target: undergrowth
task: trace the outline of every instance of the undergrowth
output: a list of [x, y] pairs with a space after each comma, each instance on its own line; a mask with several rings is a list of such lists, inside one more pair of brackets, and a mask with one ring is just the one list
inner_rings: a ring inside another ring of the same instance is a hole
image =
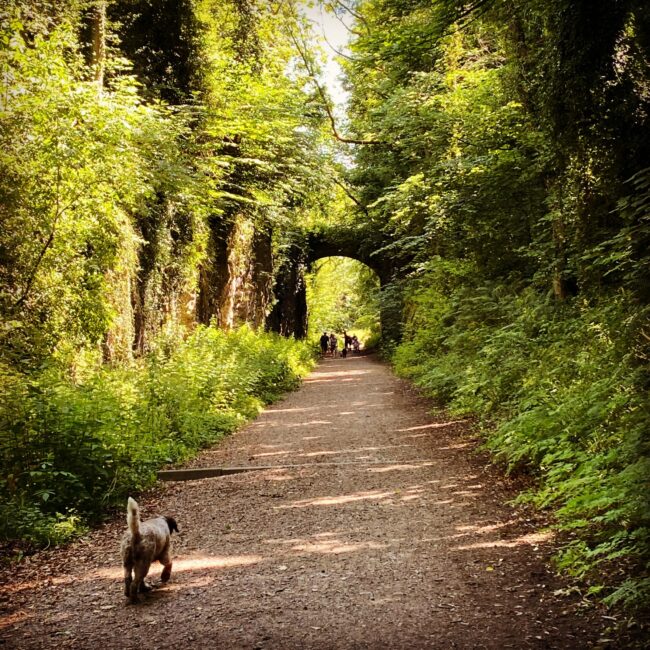
[[517, 499], [551, 510], [566, 543], [555, 559], [560, 569], [585, 582], [608, 603], [639, 607], [650, 602], [650, 502], [648, 496], [650, 467], [648, 378], [642, 342], [630, 347], [630, 341], [643, 341], [641, 322], [648, 316], [623, 294], [603, 304], [576, 299], [573, 303], [558, 304], [530, 290], [515, 292], [498, 285], [442, 292], [434, 282], [423, 283], [409, 296], [410, 321], [405, 340], [396, 350], [392, 359], [399, 374], [413, 380], [424, 392], [444, 402], [456, 414], [477, 414], [481, 420], [485, 445], [509, 472], [526, 471], [536, 477], [535, 486]]
[[0, 398], [0, 536], [5, 542], [20, 540], [23, 546], [36, 547], [65, 542], [102, 517], [109, 507], [123, 501], [127, 494], [152, 486], [158, 469], [165, 464], [181, 461], [228, 434], [281, 394], [294, 388], [312, 364], [312, 353], [307, 345], [272, 334], [255, 333], [246, 326], [229, 334], [212, 327], [198, 327], [186, 340], [161, 338], [151, 355], [127, 367], [108, 367], [79, 357], [72, 368], [54, 364], [28, 376], [0, 365], [0, 383], [5, 387]]

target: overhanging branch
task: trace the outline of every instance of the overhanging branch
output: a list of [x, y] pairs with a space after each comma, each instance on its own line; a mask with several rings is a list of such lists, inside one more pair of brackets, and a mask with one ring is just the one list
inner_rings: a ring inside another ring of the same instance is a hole
[[343, 143], [361, 145], [387, 145], [385, 141], [370, 139], [349, 138], [341, 135], [338, 130], [336, 124], [336, 120], [328, 97], [324, 89], [319, 82], [314, 69], [307, 55], [306, 48], [300, 44], [292, 30], [289, 30], [290, 37], [300, 56], [304, 66], [316, 89], [326, 112], [330, 123], [332, 133], [335, 139]]
[[351, 200], [368, 216], [368, 210], [366, 206], [355, 196], [345, 184], [335, 177], [334, 176], [333, 180], [336, 185], [340, 187]]

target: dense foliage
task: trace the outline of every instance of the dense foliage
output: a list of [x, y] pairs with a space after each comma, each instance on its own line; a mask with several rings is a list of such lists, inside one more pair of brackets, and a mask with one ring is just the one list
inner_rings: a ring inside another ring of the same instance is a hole
[[[10, 0], [0, 8], [0, 217], [0, 379], [5, 387], [0, 414], [5, 535], [40, 542], [63, 539], [127, 491], [148, 485], [156, 467], [215, 439], [294, 382], [307, 363], [306, 348], [262, 333], [264, 329], [299, 338], [320, 329], [382, 329], [384, 345], [399, 371], [460, 414], [478, 414], [487, 446], [507, 470], [531, 474], [535, 487], [521, 498], [552, 510], [565, 543], [557, 564], [587, 581], [611, 601], [637, 604], [650, 599], [649, 411], [650, 149], [650, 7], [646, 1], [524, 0], [513, 5], [502, 0], [325, 0], [354, 36], [342, 61], [350, 97], [347, 119], [340, 123], [319, 72], [321, 63], [296, 0], [68, 0], [61, 2]], [[315, 261], [343, 253], [374, 269], [349, 261]]]
[[257, 413], [262, 406], [295, 387], [300, 378], [311, 367], [312, 351], [307, 345], [272, 334], [259, 334], [246, 327], [227, 333], [212, 327], [199, 327], [183, 341], [172, 335], [160, 336], [154, 350], [139, 363], [123, 367], [105, 367], [93, 354], [78, 358], [74, 369], [66, 371], [56, 366], [47, 366], [27, 376], [0, 365], [0, 379], [5, 387], [0, 402], [0, 466], [3, 478], [0, 534], [5, 539], [21, 539], [36, 544], [58, 543], [78, 532], [80, 527], [99, 518], [110, 505], [122, 504], [128, 493], [151, 486], [160, 466], [185, 459], [194, 452], [218, 440]]
[[377, 277], [368, 267], [353, 259], [340, 257], [328, 257], [317, 262], [307, 280], [307, 296], [309, 311], [309, 338], [314, 341], [318, 339], [324, 331], [333, 332], [340, 337], [344, 331], [351, 336], [356, 335], [364, 348], [371, 348], [377, 344], [380, 336], [379, 309], [379, 285]]
[[[3, 536], [41, 544], [65, 538], [127, 492], [150, 485], [156, 466], [182, 457], [228, 431], [296, 381], [306, 368], [305, 347], [261, 333], [283, 288], [277, 286], [293, 244], [331, 190], [329, 177], [321, 175], [328, 149], [320, 111], [310, 109], [304, 74], [290, 68], [295, 55], [289, 34], [301, 27], [301, 17], [247, 1], [69, 0], [59, 3], [11, 0], [0, 8], [0, 217], [0, 382], [3, 387], [0, 411]], [[247, 322], [257, 330], [225, 334]]]
[[397, 370], [459, 413], [480, 415], [487, 448], [512, 471], [527, 471], [536, 478], [536, 487], [522, 497], [554, 511], [566, 543], [557, 560], [562, 568], [592, 581], [594, 591], [606, 583], [609, 602], [641, 603], [650, 596], [649, 428], [647, 302], [650, 132], [649, 15], [647, 3], [539, 2], [531, 0], [521, 3], [388, 0], [360, 0], [353, 9], [362, 17], [345, 66], [351, 91], [351, 130], [370, 144], [360, 147], [348, 179], [364, 207], [356, 218], [372, 224], [377, 252], [393, 260], [394, 280], [383, 292], [400, 316], [404, 340], [392, 349]]

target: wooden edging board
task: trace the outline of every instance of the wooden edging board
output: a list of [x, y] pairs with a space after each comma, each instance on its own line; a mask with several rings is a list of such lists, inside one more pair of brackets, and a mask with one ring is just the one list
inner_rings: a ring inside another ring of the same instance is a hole
[[157, 475], [158, 479], [164, 481], [185, 481], [219, 477], [246, 472], [290, 469], [319, 468], [344, 465], [392, 465], [396, 464], [413, 466], [420, 465], [426, 466], [432, 463], [430, 461], [420, 459], [408, 461], [374, 460], [352, 461], [299, 464], [247, 466], [233, 467], [213, 467], [160, 470]]

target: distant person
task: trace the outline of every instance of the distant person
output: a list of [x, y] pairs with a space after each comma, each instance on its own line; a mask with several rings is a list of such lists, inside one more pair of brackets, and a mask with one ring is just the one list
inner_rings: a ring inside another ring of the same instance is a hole
[[357, 336], [355, 334], [351, 339], [352, 348], [355, 353], [359, 353], [360, 351], [360, 343]]
[[328, 350], [329, 342], [329, 337], [326, 332], [323, 332], [322, 336], [320, 338], [320, 344], [321, 352], [322, 356], [325, 356]]
[[336, 336], [333, 332], [330, 334], [329, 341], [329, 349], [334, 359], [337, 355], [338, 341]]
[[344, 349], [349, 350], [352, 348], [352, 337], [348, 335], [346, 331], [344, 331]]

